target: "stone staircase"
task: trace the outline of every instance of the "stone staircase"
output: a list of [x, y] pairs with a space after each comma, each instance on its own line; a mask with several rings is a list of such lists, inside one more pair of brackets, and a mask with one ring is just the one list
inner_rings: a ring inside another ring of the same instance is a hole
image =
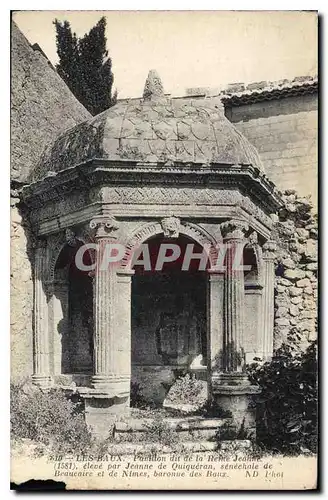
[[138, 453], [142, 452], [146, 453], [150, 451], [171, 452], [179, 448], [185, 451], [213, 451], [217, 449], [221, 433], [223, 440], [231, 419], [223, 418], [207, 418], [200, 416], [185, 416], [183, 417], [166, 417], [161, 419], [155, 418], [130, 418], [124, 421], [117, 421], [114, 426], [113, 433], [114, 444], [110, 447], [128, 453]]

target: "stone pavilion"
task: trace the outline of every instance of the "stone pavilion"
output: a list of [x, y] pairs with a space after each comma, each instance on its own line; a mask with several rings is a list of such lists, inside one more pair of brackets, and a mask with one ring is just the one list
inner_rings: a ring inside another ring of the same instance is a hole
[[[274, 305], [274, 250], [272, 215], [282, 206], [280, 194], [265, 173], [257, 151], [226, 117], [220, 97], [171, 98], [165, 94], [157, 73], [150, 70], [142, 98], [119, 101], [116, 105], [65, 132], [47, 149], [21, 194], [34, 235], [34, 383], [45, 389], [55, 385], [73, 387], [84, 398], [88, 423], [92, 426], [106, 425], [114, 413], [129, 411], [131, 384], [138, 384], [145, 398], [161, 405], [178, 372], [190, 371], [208, 383], [208, 399], [229, 411], [238, 422], [251, 418], [248, 409], [249, 400], [258, 390], [248, 382], [244, 367], [256, 357], [268, 360], [273, 349]], [[183, 248], [193, 242], [200, 253], [204, 247], [209, 249], [209, 260], [205, 270], [185, 272], [175, 266], [160, 272], [143, 273], [132, 264], [131, 255], [141, 244], [148, 243], [155, 252], [162, 241], [178, 243]], [[100, 271], [97, 260], [107, 242], [123, 242], [127, 252], [118, 266], [109, 266], [107, 271]], [[84, 244], [94, 244], [100, 250], [88, 253], [89, 264], [95, 263], [95, 272], [83, 272], [74, 265], [76, 252]], [[251, 270], [231, 270], [235, 245], [243, 246], [243, 263]], [[224, 272], [216, 266], [215, 251], [221, 243], [229, 244]]]

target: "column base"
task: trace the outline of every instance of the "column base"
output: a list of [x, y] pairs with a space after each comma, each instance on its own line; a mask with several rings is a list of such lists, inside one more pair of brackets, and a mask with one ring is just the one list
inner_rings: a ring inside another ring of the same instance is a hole
[[212, 379], [212, 397], [215, 404], [223, 413], [229, 414], [232, 420], [232, 424], [236, 432], [236, 439], [256, 439], [256, 407], [254, 397], [260, 393], [260, 387], [250, 384], [247, 375], [238, 372], [236, 373], [221, 373], [213, 374]]
[[113, 431], [113, 426], [118, 417], [126, 416], [127, 418], [130, 414], [130, 395], [121, 397], [109, 397], [108, 394], [90, 389], [88, 392], [84, 391], [79, 391], [84, 400], [85, 410], [85, 420], [92, 434], [103, 439], [111, 435]]
[[94, 390], [99, 392], [104, 393], [112, 397], [125, 397], [130, 395], [130, 376], [122, 376], [104, 375], [93, 375], [91, 381], [91, 385]]
[[32, 381], [33, 385], [35, 385], [41, 388], [42, 389], [50, 389], [53, 385], [53, 378], [49, 375], [38, 375], [34, 374], [33, 376], [32, 374]]

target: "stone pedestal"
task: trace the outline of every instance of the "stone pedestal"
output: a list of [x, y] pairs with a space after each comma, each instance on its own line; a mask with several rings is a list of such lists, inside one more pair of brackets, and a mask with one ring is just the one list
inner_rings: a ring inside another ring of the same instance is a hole
[[110, 435], [114, 424], [118, 417], [126, 416], [127, 418], [130, 414], [129, 397], [125, 393], [121, 395], [117, 392], [118, 395], [110, 398], [108, 389], [104, 392], [85, 388], [78, 391], [83, 398], [85, 407], [85, 418], [87, 425], [93, 434], [104, 439]]
[[224, 417], [230, 417], [232, 420], [232, 425], [236, 432], [236, 438], [245, 439], [256, 439], [256, 395], [260, 393], [260, 388], [250, 384], [246, 375], [242, 374], [215, 374], [212, 379], [212, 385], [214, 396], [214, 401]]

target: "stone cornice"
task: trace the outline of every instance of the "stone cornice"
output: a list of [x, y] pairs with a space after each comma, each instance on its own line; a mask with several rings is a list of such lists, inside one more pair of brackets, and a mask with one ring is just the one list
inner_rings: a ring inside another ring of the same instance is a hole
[[28, 207], [36, 208], [50, 201], [60, 200], [74, 191], [88, 191], [94, 186], [107, 184], [112, 185], [149, 185], [153, 184], [169, 186], [181, 186], [234, 187], [255, 200], [267, 213], [274, 212], [283, 205], [280, 193], [266, 175], [261, 173], [259, 169], [250, 165], [188, 164], [174, 162], [159, 164], [125, 161], [97, 160], [97, 159], [49, 176], [44, 179], [25, 186], [20, 190], [21, 199]]

